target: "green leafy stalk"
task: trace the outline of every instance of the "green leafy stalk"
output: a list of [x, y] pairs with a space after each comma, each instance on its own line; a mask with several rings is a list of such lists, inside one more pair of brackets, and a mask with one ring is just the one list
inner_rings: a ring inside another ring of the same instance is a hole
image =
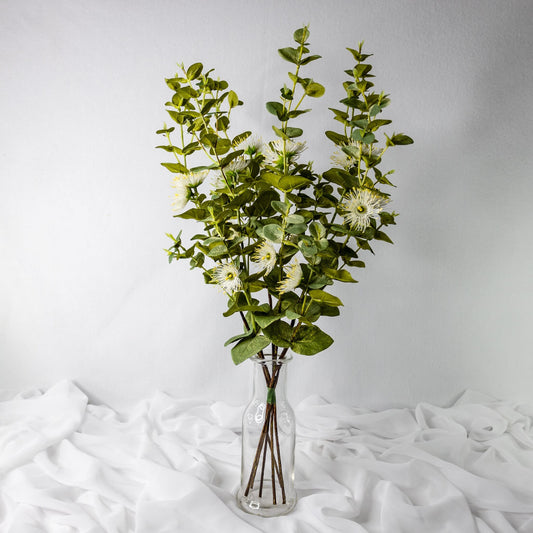
[[[327, 130], [325, 148], [333, 148], [332, 167], [318, 173], [303, 158], [306, 147], [302, 129], [294, 124], [298, 117], [311, 111], [300, 107], [307, 98], [319, 98], [325, 94], [324, 86], [305, 73], [312, 62], [321, 58], [309, 50], [310, 29], [306, 26], [294, 31], [294, 45], [278, 49], [280, 57], [293, 66], [288, 82], [280, 90], [280, 99], [267, 102], [266, 108], [278, 121], [273, 127], [275, 138], [265, 143], [247, 131], [231, 136], [231, 114], [243, 103], [225, 80], [216, 77], [200, 63], [178, 66], [178, 73], [165, 81], [173, 94], [165, 106], [174, 126], [158, 130], [167, 143], [157, 147], [172, 155], [174, 161], [161, 163], [173, 176], [175, 218], [197, 221], [200, 231], [185, 241], [180, 232], [167, 251], [169, 260], [188, 260], [191, 268], [201, 270], [206, 283], [218, 285], [228, 299], [227, 317], [239, 312], [244, 329], [228, 340], [234, 362], [238, 364], [272, 346], [273, 353], [282, 359], [289, 349], [303, 355], [313, 355], [327, 349], [334, 340], [316, 324], [322, 316], [338, 316], [343, 302], [328, 288], [336, 283], [355, 283], [354, 269], [366, 267], [361, 255], [368, 252], [374, 255], [374, 241], [393, 243], [384, 228], [395, 224], [397, 213], [386, 211], [389, 202], [392, 170], [382, 170], [383, 158], [389, 148], [413, 143], [412, 139], [403, 133], [387, 132], [392, 121], [381, 116], [390, 102], [389, 95], [375, 89], [372, 67], [361, 43], [355, 48], [347, 48], [355, 64], [345, 71], [344, 95], [340, 108], [331, 108], [333, 119], [341, 124], [341, 131]], [[275, 370], [268, 380], [277, 378]]]

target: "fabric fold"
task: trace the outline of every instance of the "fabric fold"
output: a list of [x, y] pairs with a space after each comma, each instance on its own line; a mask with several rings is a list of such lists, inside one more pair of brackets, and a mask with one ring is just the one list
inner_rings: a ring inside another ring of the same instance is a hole
[[121, 414], [106, 406], [87, 404], [87, 397], [73, 383], [61, 382], [43, 393], [35, 391], [14, 396], [0, 393], [0, 474], [0, 532], [5, 533], [202, 533], [212, 531], [238, 533], [452, 533], [533, 533], [533, 409], [528, 405], [499, 400], [469, 390], [447, 409], [422, 402], [413, 409], [392, 409], [375, 411], [331, 403], [316, 395], [297, 404], [296, 485], [299, 500], [292, 514], [267, 520], [240, 511], [235, 500], [240, 474], [240, 407], [197, 399], [177, 399], [161, 391]]

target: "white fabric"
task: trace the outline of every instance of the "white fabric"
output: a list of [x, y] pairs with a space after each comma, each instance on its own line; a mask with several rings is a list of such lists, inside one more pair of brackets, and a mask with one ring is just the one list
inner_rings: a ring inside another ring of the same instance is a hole
[[247, 515], [237, 508], [234, 497], [239, 482], [241, 409], [218, 403], [178, 399], [159, 393], [122, 415], [105, 406], [88, 405], [86, 396], [72, 383], [61, 382], [43, 394], [36, 391], [0, 401], [0, 532], [5, 533], [197, 533], [212, 532], [349, 533], [533, 533], [533, 408], [467, 392], [450, 409], [421, 404], [414, 409], [392, 409], [379, 412], [332, 404], [318, 397], [310, 397], [295, 408], [298, 422], [296, 485], [299, 499], [295, 510], [288, 516], [266, 519]]

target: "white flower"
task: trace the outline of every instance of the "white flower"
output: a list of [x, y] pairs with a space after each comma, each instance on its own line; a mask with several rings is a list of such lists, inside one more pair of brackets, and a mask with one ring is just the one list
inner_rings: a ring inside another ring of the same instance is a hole
[[204, 171], [181, 173], [176, 173], [173, 178], [172, 183], [172, 187], [174, 190], [174, 195], [171, 204], [174, 210], [178, 212], [182, 210], [186, 205], [191, 196], [191, 188], [198, 187], [205, 179], [209, 171], [205, 169]]
[[[375, 144], [369, 145], [358, 141], [350, 140], [349, 142], [344, 144], [343, 146], [350, 146], [355, 148], [358, 153], [361, 146], [361, 156], [379, 156], [382, 148]], [[341, 150], [341, 151], [334, 152], [330, 159], [335, 164], [342, 167], [347, 170], [356, 164], [358, 158], [350, 155]]]
[[243, 150], [246, 155], [253, 156], [262, 152], [263, 147], [263, 143], [261, 137], [254, 135], [252, 135], [240, 143], [236, 146], [236, 150]]
[[270, 242], [264, 241], [255, 252], [252, 257], [253, 261], [258, 263], [261, 270], [265, 270], [265, 275], [267, 275], [271, 272], [275, 265], [277, 260], [276, 251]]
[[351, 227], [359, 231], [363, 231], [368, 227], [370, 220], [380, 213], [389, 200], [372, 190], [365, 188], [353, 189], [349, 194], [345, 203], [341, 204], [341, 208], [346, 212], [343, 214], [346, 223], [349, 223]]
[[286, 276], [284, 280], [279, 283], [279, 290], [280, 294], [294, 290], [299, 284], [301, 280], [302, 276], [302, 270], [297, 260], [298, 259], [293, 259], [290, 264], [286, 265], [284, 268]]
[[233, 173], [239, 172], [244, 169], [247, 165], [248, 163], [245, 158], [241, 156], [232, 160], [228, 165], [223, 168], [226, 173], [230, 172], [234, 172]]
[[188, 188], [184, 179], [180, 180], [174, 178], [172, 185], [174, 190], [174, 194], [171, 203], [171, 205], [174, 211], [179, 212], [185, 207], [190, 197], [190, 192]]
[[239, 275], [239, 271], [233, 262], [225, 262], [216, 266], [213, 276], [216, 282], [226, 293], [231, 294], [241, 289], [242, 285]]
[[336, 151], [330, 158], [333, 163], [347, 170], [354, 165], [355, 159], [345, 153], [341, 151]]
[[214, 189], [223, 189], [227, 187], [229, 182], [230, 185], [233, 179], [237, 173], [244, 169], [248, 165], [248, 161], [242, 156], [234, 159], [227, 165], [224, 168], [225, 179], [221, 170], [216, 170], [214, 173], [214, 179], [212, 185]]
[[[280, 168], [283, 168], [284, 164], [284, 156], [289, 164], [295, 162], [306, 148], [305, 142], [299, 142], [288, 139], [290, 140], [277, 139], [277, 140], [270, 142], [268, 147], [264, 154], [266, 164]], [[284, 148], [284, 142], [285, 144], [285, 151]]]

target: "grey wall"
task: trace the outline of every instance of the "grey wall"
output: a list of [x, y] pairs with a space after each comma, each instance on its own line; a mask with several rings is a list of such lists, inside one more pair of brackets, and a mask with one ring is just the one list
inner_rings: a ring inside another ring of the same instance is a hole
[[343, 69], [351, 67], [351, 56], [343, 49], [364, 39], [367, 50], [372, 52], [377, 86], [393, 96], [386, 113], [396, 129], [414, 137], [414, 146], [387, 152], [389, 166], [396, 169], [393, 209], [402, 213], [390, 234], [396, 245], [378, 245], [356, 285], [336, 288], [346, 304], [341, 317], [321, 324], [336, 338], [331, 349], [313, 358], [297, 356], [292, 364], [294, 402], [315, 392], [332, 400], [373, 407], [421, 402], [447, 403], [468, 387], [502, 397], [533, 400], [532, 300], [532, 103], [533, 2], [528, 1], [268, 1], [117, 1], [3, 0], [0, 9], [0, 388], [45, 387], [63, 378], [73, 379], [96, 399], [116, 405], [131, 403], [160, 388], [178, 396], [201, 395], [242, 404], [248, 395], [249, 367], [234, 367], [223, 341], [239, 329], [239, 322], [221, 317], [225, 298], [182, 263], [169, 265], [163, 250], [168, 244], [165, 233], [177, 231], [170, 207], [170, 176], [159, 164], [166, 154], [153, 148], [160, 141], [154, 133], [167, 118], [163, 105], [170, 94], [163, 80], [174, 73], [176, 63], [201, 61], [229, 81], [246, 105], [234, 114], [234, 130], [251, 129], [271, 140], [271, 119], [263, 103], [276, 98], [288, 70], [275, 49], [290, 45], [293, 29], [310, 22], [312, 51], [324, 57], [308, 66], [309, 75], [326, 86], [326, 96], [314, 103], [315, 112], [301, 119], [315, 167], [325, 169], [333, 147], [321, 133], [336, 126], [328, 111], [342, 96]]

